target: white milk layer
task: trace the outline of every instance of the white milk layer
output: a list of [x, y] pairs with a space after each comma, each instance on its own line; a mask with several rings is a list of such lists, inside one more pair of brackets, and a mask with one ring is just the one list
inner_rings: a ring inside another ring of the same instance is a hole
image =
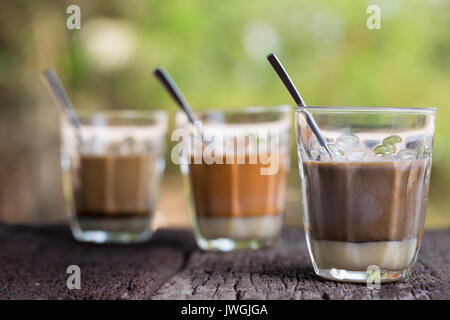
[[249, 240], [258, 239], [260, 240], [273, 239], [279, 236], [283, 223], [283, 215], [280, 215], [274, 216], [268, 216], [240, 218], [236, 217], [229, 218], [215, 217], [211, 218], [197, 217], [197, 221], [198, 227], [202, 236], [207, 239], [230, 238], [236, 240]]
[[329, 269], [333, 268], [351, 271], [365, 271], [369, 265], [376, 265], [383, 269], [397, 271], [404, 269], [412, 262], [417, 248], [417, 239], [411, 239], [400, 241], [383, 241], [359, 243], [310, 239], [312, 253], [319, 268], [324, 269]]

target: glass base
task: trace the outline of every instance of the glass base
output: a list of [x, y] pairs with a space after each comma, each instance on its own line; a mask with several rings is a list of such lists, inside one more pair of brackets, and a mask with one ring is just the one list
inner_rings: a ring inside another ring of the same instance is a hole
[[138, 243], [146, 241], [150, 239], [152, 234], [150, 231], [140, 232], [142, 233], [124, 232], [95, 231], [84, 231], [77, 229], [79, 230], [72, 230], [73, 235], [76, 240], [81, 242], [102, 243], [123, 244], [134, 243]]
[[71, 225], [72, 234], [76, 240], [81, 242], [102, 243], [110, 243], [119, 244], [138, 243], [146, 241], [151, 238], [152, 233], [148, 225], [149, 218], [130, 219], [118, 218], [104, 218], [100, 219], [84, 218], [80, 218], [76, 221], [73, 221]]
[[385, 283], [399, 281], [406, 279], [410, 274], [415, 263], [420, 245], [417, 239], [407, 239], [400, 241], [378, 241], [362, 243], [358, 243], [338, 241], [317, 240], [311, 239], [307, 231], [306, 238], [312, 264], [316, 275], [327, 279], [336, 281], [349, 282], [373, 284], [374, 280], [379, 279], [379, 283]]
[[[329, 280], [345, 282], [367, 283], [370, 275], [367, 271], [350, 271], [342, 269], [322, 269], [315, 267], [314, 268], [316, 275]], [[380, 283], [386, 283], [400, 281], [405, 279], [409, 276], [410, 272], [410, 268], [398, 271], [385, 270], [381, 269], [380, 272]]]
[[272, 247], [275, 243], [277, 239], [267, 239], [263, 240], [259, 239], [243, 240], [235, 240], [227, 238], [210, 239], [206, 239], [202, 237], [196, 237], [196, 241], [199, 248], [203, 250], [228, 252], [229, 251], [244, 249], [259, 249]]

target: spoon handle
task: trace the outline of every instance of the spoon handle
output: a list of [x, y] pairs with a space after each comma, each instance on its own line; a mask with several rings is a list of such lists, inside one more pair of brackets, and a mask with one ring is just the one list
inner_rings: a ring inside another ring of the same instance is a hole
[[72, 104], [63, 86], [55, 72], [52, 70], [44, 70], [43, 74], [46, 81], [50, 88], [50, 90], [63, 108], [69, 119], [74, 126], [79, 129], [81, 126], [77, 117], [73, 109]]
[[269, 62], [282, 81], [285, 86], [298, 106], [304, 107], [307, 105], [306, 104], [295, 86], [289, 76], [287, 72], [279, 60], [275, 55], [276, 54], [268, 54], [267, 58]]
[[78, 141], [82, 146], [83, 140], [81, 134], [81, 125], [79, 120], [72, 106], [72, 104], [63, 86], [56, 73], [53, 70], [49, 69], [43, 71], [43, 80], [52, 96], [53, 96], [62, 109], [71, 124], [74, 128]]
[[166, 71], [162, 68], [156, 68], [153, 72], [154, 76], [159, 80], [166, 90], [179, 106], [185, 113], [190, 121], [194, 126], [200, 135], [203, 142], [207, 142], [204, 135], [203, 130], [198, 119], [190, 107], [187, 101], [184, 97], [181, 91], [178, 87], [175, 82]]
[[[292, 81], [289, 76], [287, 72], [277, 57], [272, 53], [267, 56], [268, 61], [272, 66], [275, 71], [278, 75], [296, 103], [300, 107], [305, 108], [306, 104]], [[325, 148], [331, 159], [333, 159], [333, 155], [329, 149], [326, 140], [321, 133], [319, 128], [311, 114], [305, 109], [303, 109], [308, 124], [311, 129], [321, 145]]]
[[161, 68], [156, 68], [153, 72], [155, 77], [158, 79], [172, 97], [187, 115], [189, 119], [192, 123], [199, 121], [195, 115], [192, 111], [187, 101], [184, 97], [181, 91], [178, 87], [175, 82], [165, 70]]

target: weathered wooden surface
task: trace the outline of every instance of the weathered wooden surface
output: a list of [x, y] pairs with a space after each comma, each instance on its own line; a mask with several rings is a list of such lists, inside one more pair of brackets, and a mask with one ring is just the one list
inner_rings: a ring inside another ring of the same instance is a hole
[[[382, 285], [380, 290], [370, 290], [364, 285], [324, 281], [315, 276], [310, 263], [303, 232], [297, 229], [287, 228], [275, 248], [258, 251], [239, 251], [231, 253], [202, 252], [196, 249], [191, 232], [176, 230], [162, 230], [157, 232], [152, 241], [145, 244], [125, 246], [103, 246], [79, 244], [72, 240], [69, 230], [64, 227], [15, 227], [0, 225], [0, 298], [67, 299], [204, 299], [450, 299], [449, 272], [450, 230], [425, 232], [418, 260], [409, 279], [403, 282]], [[66, 267], [71, 264], [80, 265], [82, 276], [82, 290], [68, 290], [66, 286]]]
[[340, 283], [320, 279], [314, 275], [307, 250], [303, 232], [295, 229], [287, 229], [274, 249], [256, 252], [243, 251], [224, 254], [195, 252], [191, 256], [185, 269], [165, 283], [152, 298], [157, 299], [446, 299], [450, 299], [449, 272], [450, 232], [425, 232], [423, 241], [418, 260], [411, 275], [406, 281], [382, 285], [380, 290], [370, 290], [363, 284]]
[[[74, 241], [67, 227], [10, 227], [0, 224], [0, 299], [147, 299], [169, 278], [177, 272], [184, 266], [187, 253], [195, 247], [191, 234], [186, 231], [172, 232], [163, 230], [156, 233], [152, 241], [144, 244], [124, 246], [118, 245], [100, 245], [81, 244]], [[81, 270], [81, 290], [68, 290], [66, 284], [69, 275], [65, 271], [69, 265], [78, 265]]]

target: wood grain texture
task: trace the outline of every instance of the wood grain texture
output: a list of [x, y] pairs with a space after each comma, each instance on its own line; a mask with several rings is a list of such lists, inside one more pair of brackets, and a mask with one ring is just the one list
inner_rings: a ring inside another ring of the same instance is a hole
[[262, 251], [243, 251], [230, 253], [194, 252], [191, 256], [185, 269], [173, 277], [158, 290], [152, 298], [157, 299], [446, 299], [450, 299], [449, 273], [450, 231], [432, 232], [425, 232], [424, 238], [418, 260], [411, 275], [406, 281], [388, 284], [383, 284], [379, 290], [368, 289], [364, 284], [341, 283], [323, 280], [315, 276], [311, 265], [303, 231], [291, 228], [284, 231], [283, 236], [274, 248]]
[[[158, 230], [150, 242], [138, 245], [117, 246], [109, 245], [104, 246], [80, 244], [73, 240], [67, 227], [57, 226], [33, 227], [0, 225], [0, 299], [450, 299], [449, 272], [450, 230], [425, 232], [418, 260], [409, 279], [402, 282], [382, 285], [380, 290], [369, 290], [365, 285], [325, 281], [315, 276], [311, 266], [303, 231], [293, 228], [287, 228], [275, 248], [259, 251], [238, 251], [230, 253], [202, 252], [195, 248], [194, 240], [191, 232], [180, 230]], [[80, 265], [82, 284], [81, 290], [68, 290], [66, 286], [66, 267], [72, 264]]]
[[[165, 230], [156, 232], [152, 240], [146, 243], [137, 245], [94, 245], [77, 243], [73, 240], [68, 228], [59, 226], [39, 227], [15, 227], [0, 225], [0, 299], [147, 299], [171, 276], [183, 268], [188, 252], [192, 250], [195, 245], [190, 232], [180, 231], [173, 232]], [[78, 265], [81, 270], [81, 290], [67, 290], [66, 282], [69, 275], [65, 271], [69, 265]]]

